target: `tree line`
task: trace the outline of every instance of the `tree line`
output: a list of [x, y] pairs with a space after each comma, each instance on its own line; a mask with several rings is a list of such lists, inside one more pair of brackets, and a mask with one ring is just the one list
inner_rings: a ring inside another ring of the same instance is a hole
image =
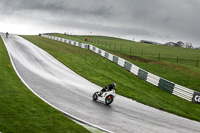
[[185, 48], [189, 48], [194, 49], [192, 48], [199, 49], [200, 49], [200, 47], [195, 47], [191, 44], [193, 43], [187, 43], [189, 42], [185, 43], [184, 43], [181, 41], [177, 41], [179, 42], [174, 43], [176, 42], [168, 42], [163, 44], [163, 45], [168, 46], [181, 47]]

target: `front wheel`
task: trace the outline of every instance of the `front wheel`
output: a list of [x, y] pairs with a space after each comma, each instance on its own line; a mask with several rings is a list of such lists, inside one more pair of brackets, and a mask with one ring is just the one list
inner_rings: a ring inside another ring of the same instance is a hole
[[106, 104], [108, 105], [112, 103], [114, 99], [113, 96], [109, 95], [111, 96], [107, 96], [105, 100], [105, 104]]
[[95, 92], [93, 95], [93, 99], [95, 102], [98, 98], [98, 92]]

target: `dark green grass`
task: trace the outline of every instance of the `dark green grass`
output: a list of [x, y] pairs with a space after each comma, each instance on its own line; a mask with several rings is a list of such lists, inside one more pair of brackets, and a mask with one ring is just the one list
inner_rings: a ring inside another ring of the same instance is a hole
[[[200, 50], [187, 49], [174, 47], [160, 46], [153, 45], [149, 44], [134, 43], [135, 42], [120, 39], [116, 38], [106, 37], [102, 37], [94, 36], [93, 39], [94, 41], [96, 37], [96, 43], [93, 41], [92, 45], [94, 45], [109, 52], [119, 56], [129, 61], [143, 69], [154, 74], [164, 78], [175, 83], [189, 88], [200, 92], [200, 68], [195, 67], [188, 65], [182, 65], [174, 63], [168, 61], [158, 60], [142, 57], [136, 56], [132, 54], [128, 53], [124, 53], [123, 51], [119, 51], [116, 47], [116, 49], [112, 48], [115, 46], [109, 47], [111, 46], [99, 43], [98, 45], [97, 41], [98, 39], [115, 41], [115, 42], [119, 41], [117, 43], [124, 42], [121, 44], [126, 45], [125, 41], [126, 42], [132, 43], [136, 46], [137, 45], [138, 49], [143, 47], [147, 47], [148, 46], [149, 51], [153, 50], [158, 47], [164, 51], [170, 51], [169, 54], [174, 55], [177, 53], [183, 53], [181, 54], [188, 53], [184, 57], [186, 58], [188, 54], [192, 54], [191, 57], [199, 56]], [[65, 38], [73, 39], [75, 40], [85, 42], [82, 40], [86, 37], [84, 36], [79, 36], [81, 37], [73, 36], [68, 36], [60, 34], [56, 34], [56, 36], [59, 36]], [[198, 53], [193, 53], [193, 51], [198, 51]], [[183, 51], [181, 50], [185, 50], [185, 52]]]
[[74, 46], [64, 43], [48, 39], [38, 36], [22, 36], [26, 39], [45, 50], [54, 56], [71, 69], [80, 75], [84, 77], [94, 83], [103, 87], [109, 83], [116, 82], [117, 85], [116, 92], [121, 95], [128, 97], [137, 101], [156, 108], [175, 114], [195, 120], [200, 121], [200, 106], [196, 104], [187, 101], [168, 93], [142, 80], [114, 63], [91, 51]]
[[61, 113], [48, 105], [41, 100], [36, 96], [27, 88], [24, 85], [19, 79], [12, 67], [8, 67], [9, 63], [11, 65], [7, 52], [0, 37], [0, 132], [5, 133], [45, 133], [43, 132], [50, 133], [73, 133], [88, 132], [87, 130], [66, 117]]

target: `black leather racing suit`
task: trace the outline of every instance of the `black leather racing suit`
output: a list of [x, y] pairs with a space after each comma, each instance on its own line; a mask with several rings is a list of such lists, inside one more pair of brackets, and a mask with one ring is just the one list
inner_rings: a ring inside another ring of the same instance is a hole
[[101, 96], [104, 92], [113, 90], [114, 88], [115, 90], [115, 86], [112, 84], [110, 84], [106, 86], [101, 90], [100, 94]]

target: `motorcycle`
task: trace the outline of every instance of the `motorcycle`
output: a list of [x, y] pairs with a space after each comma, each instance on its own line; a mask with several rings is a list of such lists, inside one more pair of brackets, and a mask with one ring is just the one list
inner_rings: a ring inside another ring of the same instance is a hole
[[[95, 101], [99, 100], [102, 101], [107, 105], [111, 104], [114, 100], [114, 99], [116, 96], [115, 90], [114, 89], [110, 91], [107, 91], [102, 94], [101, 93], [101, 91], [98, 91], [93, 94], [93, 100]], [[100, 93], [101, 95], [99, 96]]]

